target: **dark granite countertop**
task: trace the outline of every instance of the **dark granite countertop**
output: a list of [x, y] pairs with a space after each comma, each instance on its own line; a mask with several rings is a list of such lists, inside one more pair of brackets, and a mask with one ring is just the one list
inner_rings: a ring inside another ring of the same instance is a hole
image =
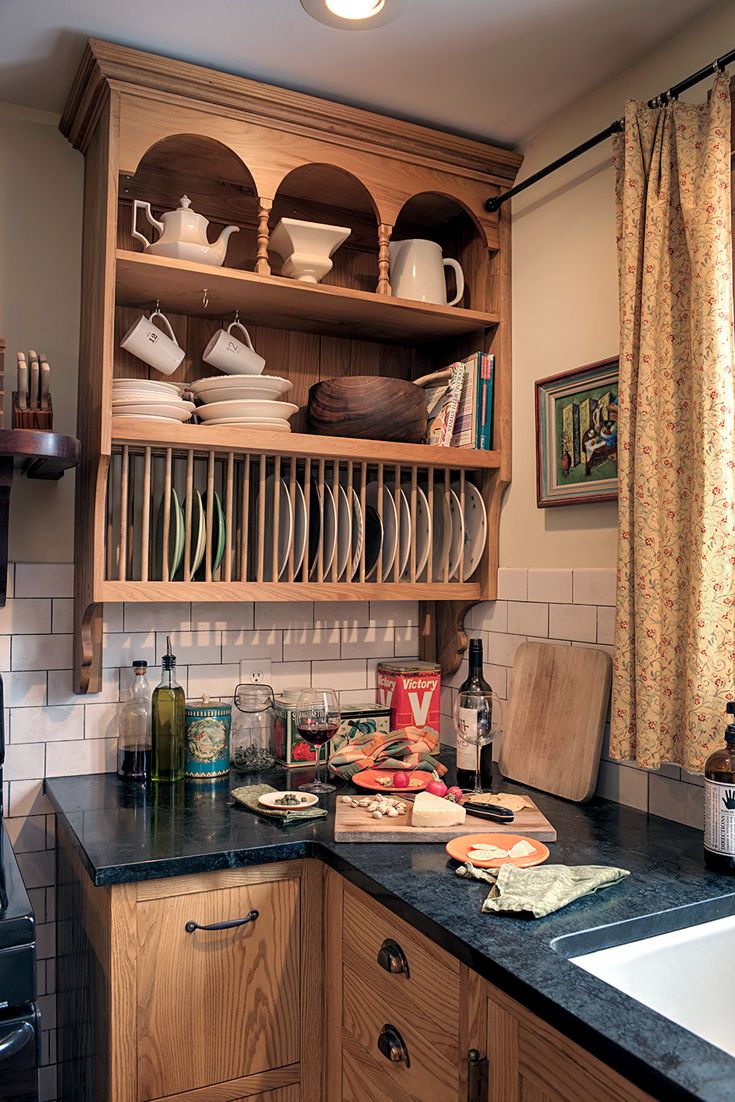
[[[708, 900], [720, 900], [720, 909], [735, 912], [735, 880], [704, 870], [701, 832], [600, 799], [578, 806], [539, 793], [533, 796], [559, 833], [550, 860], [557, 863], [617, 865], [632, 872], [622, 883], [538, 921], [480, 913], [488, 885], [457, 878], [441, 844], [335, 844], [332, 818], [287, 831], [227, 802], [228, 783], [211, 791], [127, 786], [111, 774], [48, 779], [46, 792], [79, 841], [90, 875], [96, 884], [105, 885], [304, 857], [320, 858], [500, 988], [658, 1098], [723, 1102], [735, 1098], [735, 1059], [572, 964], [550, 946], [559, 937]], [[287, 784], [270, 774], [268, 782], [286, 787], [299, 779], [291, 771]]]

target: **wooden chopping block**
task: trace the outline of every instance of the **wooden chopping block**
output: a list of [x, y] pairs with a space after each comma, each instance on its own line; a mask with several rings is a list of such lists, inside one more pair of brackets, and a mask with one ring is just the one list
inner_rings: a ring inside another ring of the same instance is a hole
[[612, 663], [606, 652], [589, 648], [527, 642], [520, 645], [516, 652], [509, 690], [507, 718], [500, 749], [499, 768], [503, 776], [525, 785], [577, 802], [588, 800], [595, 792], [610, 692]]

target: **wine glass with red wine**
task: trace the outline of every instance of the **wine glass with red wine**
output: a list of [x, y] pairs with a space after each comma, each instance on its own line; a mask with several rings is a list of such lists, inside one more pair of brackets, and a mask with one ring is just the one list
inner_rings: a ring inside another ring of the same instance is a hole
[[336, 692], [330, 689], [302, 689], [297, 700], [295, 715], [297, 731], [304, 740], [316, 749], [315, 781], [298, 786], [303, 790], [317, 794], [329, 793], [335, 791], [335, 786], [321, 780], [321, 749], [338, 731], [340, 720], [340, 708]]

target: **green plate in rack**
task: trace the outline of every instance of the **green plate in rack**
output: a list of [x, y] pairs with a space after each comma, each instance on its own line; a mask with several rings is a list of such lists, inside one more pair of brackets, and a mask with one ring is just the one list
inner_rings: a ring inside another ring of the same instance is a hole
[[[212, 531], [212, 577], [219, 569], [223, 559], [227, 533], [224, 513], [219, 495], [215, 490], [214, 495], [214, 507]], [[200, 581], [205, 580], [206, 572], [206, 554], [195, 575], [195, 580]], [[202, 497], [205, 513], [210, 509], [209, 495], [206, 491]]]
[[[174, 579], [181, 563], [183, 557], [185, 533], [184, 514], [175, 489], [171, 488], [168, 550], [169, 580]], [[164, 558], [163, 539], [165, 499], [163, 495], [157, 513], [155, 548], [155, 563], [161, 581], [164, 575]]]

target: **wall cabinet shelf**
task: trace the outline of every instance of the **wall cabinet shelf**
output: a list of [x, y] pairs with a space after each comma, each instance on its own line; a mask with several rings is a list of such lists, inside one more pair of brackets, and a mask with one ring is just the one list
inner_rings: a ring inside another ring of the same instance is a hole
[[[77, 691], [94, 692], [101, 688], [103, 603], [107, 601], [265, 601], [419, 599], [422, 603], [421, 648], [451, 670], [465, 645], [461, 621], [466, 607], [496, 594], [499, 505], [510, 479], [511, 381], [509, 211], [486, 213], [484, 200], [511, 184], [522, 159], [508, 150], [104, 42], [92, 41], [87, 48], [60, 129], [85, 156], [82, 322], [78, 422], [84, 457], [77, 482], [75, 568], [75, 659]], [[171, 381], [189, 382], [214, 373], [201, 354], [215, 331], [238, 311], [270, 373], [293, 382], [288, 398], [298, 406], [290, 434], [233, 427], [112, 419], [113, 378], [149, 378], [149, 368], [120, 347], [120, 339], [140, 312], [159, 301], [186, 356]], [[492, 452], [309, 435], [305, 409], [310, 385], [333, 376], [372, 375], [411, 380], [483, 350], [495, 355]], [[210, 223], [210, 240], [227, 224], [236, 226], [222, 267], [182, 262], [139, 251], [131, 235], [133, 199], [147, 200], [156, 215], [176, 207], [183, 194]], [[390, 241], [429, 237], [463, 267], [466, 292], [456, 308], [402, 299], [391, 295]], [[280, 217], [347, 225], [351, 236], [334, 255], [333, 269], [315, 286], [285, 278], [269, 238]], [[395, 555], [369, 553], [367, 506], [374, 532], [392, 524], [389, 488], [396, 492]], [[484, 538], [472, 548], [461, 522], [468, 498], [487, 519]], [[283, 533], [290, 524], [294, 534], [283, 558]], [[334, 530], [343, 542], [334, 554]]]
[[145, 307], [159, 300], [163, 310], [191, 316], [221, 317], [239, 310], [242, 317], [257, 318], [259, 324], [275, 328], [385, 341], [390, 340], [412, 342], [463, 336], [496, 326], [500, 320], [497, 314], [419, 302], [331, 285], [309, 284], [272, 275], [262, 276], [252, 272], [184, 262], [119, 250], [117, 254], [117, 302], [122, 305]]

